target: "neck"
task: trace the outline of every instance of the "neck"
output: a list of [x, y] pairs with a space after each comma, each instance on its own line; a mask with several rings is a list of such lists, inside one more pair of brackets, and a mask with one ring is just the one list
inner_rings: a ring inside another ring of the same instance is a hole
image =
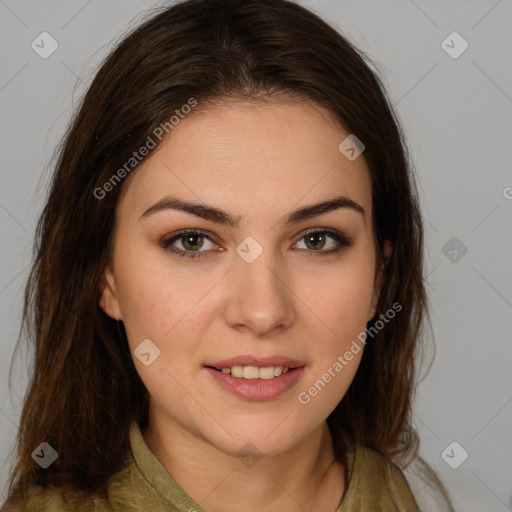
[[344, 467], [334, 459], [331, 433], [325, 421], [289, 451], [270, 457], [262, 457], [244, 465], [239, 458], [227, 455], [203, 439], [198, 438], [174, 422], [164, 422], [150, 415], [149, 427], [141, 432], [147, 445], [163, 466], [183, 490], [209, 512], [216, 512], [239, 509], [249, 512], [264, 510], [268, 512], [290, 512], [303, 509], [313, 512], [335, 512], [342, 498], [345, 486]]

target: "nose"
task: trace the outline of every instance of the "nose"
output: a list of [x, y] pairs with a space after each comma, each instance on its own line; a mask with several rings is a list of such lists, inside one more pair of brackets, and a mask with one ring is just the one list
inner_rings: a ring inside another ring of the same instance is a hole
[[249, 263], [239, 256], [234, 258], [234, 267], [227, 277], [229, 289], [228, 294], [229, 298], [226, 310], [226, 321], [229, 326], [240, 331], [249, 331], [255, 336], [261, 337], [270, 335], [286, 329], [294, 323], [296, 316], [295, 301], [297, 300], [286, 278], [286, 273], [281, 260], [271, 257], [271, 251], [267, 249], [254, 261]]

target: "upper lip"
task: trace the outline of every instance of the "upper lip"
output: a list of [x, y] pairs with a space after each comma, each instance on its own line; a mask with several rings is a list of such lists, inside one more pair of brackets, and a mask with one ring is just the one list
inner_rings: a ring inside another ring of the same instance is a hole
[[262, 367], [281, 366], [291, 368], [293, 368], [305, 366], [305, 362], [281, 355], [258, 357], [250, 355], [239, 355], [227, 359], [205, 364], [207, 366], [220, 369], [235, 366], [247, 366]]

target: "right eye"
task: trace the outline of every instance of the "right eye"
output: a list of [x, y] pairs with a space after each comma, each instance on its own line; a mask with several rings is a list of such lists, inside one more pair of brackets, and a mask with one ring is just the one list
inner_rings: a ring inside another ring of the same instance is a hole
[[[211, 239], [204, 231], [194, 230], [184, 230], [160, 241], [160, 246], [165, 250], [175, 254], [180, 257], [197, 258], [205, 256], [208, 250], [204, 251], [195, 250], [194, 246], [203, 246], [205, 238], [215, 245]], [[183, 248], [177, 248], [173, 245], [177, 240]]]

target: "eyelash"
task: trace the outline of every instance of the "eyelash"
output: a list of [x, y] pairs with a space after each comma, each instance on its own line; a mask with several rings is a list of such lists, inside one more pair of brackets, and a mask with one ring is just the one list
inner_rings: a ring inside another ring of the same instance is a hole
[[[176, 249], [172, 245], [173, 242], [188, 234], [205, 236], [206, 238], [215, 243], [206, 231], [190, 229], [192, 230], [183, 230], [169, 238], [163, 239], [158, 243], [164, 250], [181, 257], [196, 259], [206, 256], [208, 256], [209, 251], [184, 251], [180, 249]], [[341, 252], [345, 248], [352, 246], [353, 240], [336, 231], [328, 229], [313, 229], [303, 234], [303, 235], [296, 243], [300, 241], [307, 236], [313, 234], [326, 234], [339, 243], [337, 248], [324, 251], [318, 251], [306, 250], [307, 252], [311, 252], [314, 254], [305, 256], [308, 257], [325, 256]]]

